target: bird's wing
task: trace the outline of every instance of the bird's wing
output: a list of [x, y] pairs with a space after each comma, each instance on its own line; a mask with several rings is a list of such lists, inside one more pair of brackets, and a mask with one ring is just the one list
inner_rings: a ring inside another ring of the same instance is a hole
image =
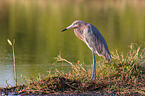
[[90, 49], [96, 53], [100, 56], [102, 56], [109, 60], [110, 58], [111, 60], [111, 58], [107, 45], [105, 40], [102, 35], [96, 27], [91, 24], [87, 24], [87, 28], [86, 26], [84, 35], [86, 43]]

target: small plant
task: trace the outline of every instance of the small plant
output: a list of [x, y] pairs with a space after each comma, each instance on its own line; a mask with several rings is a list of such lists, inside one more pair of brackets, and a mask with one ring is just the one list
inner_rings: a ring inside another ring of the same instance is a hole
[[7, 40], [10, 46], [11, 45], [12, 46], [13, 56], [14, 69], [15, 79], [15, 86], [17, 86], [17, 75], [16, 68], [15, 59], [14, 48], [15, 40], [13, 40], [13, 44], [8, 38]]

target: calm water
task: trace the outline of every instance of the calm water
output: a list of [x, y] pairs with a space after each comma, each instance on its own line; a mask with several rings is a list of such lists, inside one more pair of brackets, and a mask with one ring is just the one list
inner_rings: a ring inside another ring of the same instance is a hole
[[[92, 56], [91, 52], [87, 46], [75, 36], [72, 29], [69, 30], [61, 34], [61, 30], [68, 26], [75, 20], [79, 19], [92, 24], [96, 26], [100, 31], [106, 40], [110, 51], [114, 52], [116, 48], [120, 53], [122, 52], [126, 53], [129, 49], [129, 45], [133, 42], [140, 44], [145, 41], [145, 3], [143, 0], [139, 1], [135, 0], [131, 2], [123, 0], [124, 1], [118, 0], [117, 2], [110, 0], [110, 2], [98, 0], [97, 1], [93, 0], [84, 1], [82, 0], [29, 0], [13, 0], [9, 3], [8, 0], [0, 0], [0, 87], [6, 86], [6, 82], [11, 85], [14, 85], [14, 80], [12, 54], [11, 46], [7, 42], [8, 37], [11, 40], [16, 39], [15, 47], [16, 63], [18, 75], [18, 83], [22, 84], [20, 77], [21, 73], [24, 78], [28, 79], [34, 76], [38, 76], [39, 73], [46, 75], [49, 70], [55, 73], [55, 68], [61, 71], [67, 72], [71, 69], [70, 65], [64, 62], [56, 62], [56, 58], [60, 53], [63, 58], [65, 58], [75, 64], [78, 61], [87, 65], [90, 69], [92, 65]], [[101, 58], [96, 55], [97, 60]]]

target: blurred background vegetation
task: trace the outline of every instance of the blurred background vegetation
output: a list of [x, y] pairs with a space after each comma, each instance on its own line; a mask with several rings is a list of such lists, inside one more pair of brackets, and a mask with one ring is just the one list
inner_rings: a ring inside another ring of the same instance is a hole
[[[16, 63], [17, 67], [18, 77], [22, 74], [25, 78], [31, 77], [40, 73], [47, 74], [48, 70], [56, 71], [53, 69], [65, 70], [66, 72], [72, 67], [68, 64], [56, 63], [54, 58], [61, 54], [63, 58], [75, 63], [78, 61], [82, 62], [90, 68], [92, 64], [92, 57], [91, 52], [87, 46], [75, 36], [72, 29], [62, 33], [60, 31], [70, 25], [73, 21], [77, 20], [81, 20], [92, 24], [96, 26], [100, 31], [106, 40], [110, 51], [115, 51], [116, 48], [120, 54], [124, 51], [124, 55], [129, 49], [129, 45], [133, 42], [140, 44], [145, 41], [145, 0], [0, 0], [0, 75], [0, 86], [5, 85], [5, 80], [10, 84], [14, 85], [13, 78], [13, 69], [12, 54], [11, 47], [7, 44], [7, 39], [15, 39], [16, 43], [15, 44]], [[102, 58], [97, 56], [96, 59]], [[20, 84], [21, 82], [19, 79], [18, 81]]]

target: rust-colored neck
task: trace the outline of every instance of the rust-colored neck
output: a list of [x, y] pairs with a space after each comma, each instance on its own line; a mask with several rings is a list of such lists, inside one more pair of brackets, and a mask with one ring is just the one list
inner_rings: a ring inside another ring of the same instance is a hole
[[83, 31], [84, 33], [84, 27], [86, 26], [81, 26], [78, 28], [74, 28], [74, 32], [77, 37], [81, 40], [84, 41], [84, 36], [83, 33], [84, 35]]

